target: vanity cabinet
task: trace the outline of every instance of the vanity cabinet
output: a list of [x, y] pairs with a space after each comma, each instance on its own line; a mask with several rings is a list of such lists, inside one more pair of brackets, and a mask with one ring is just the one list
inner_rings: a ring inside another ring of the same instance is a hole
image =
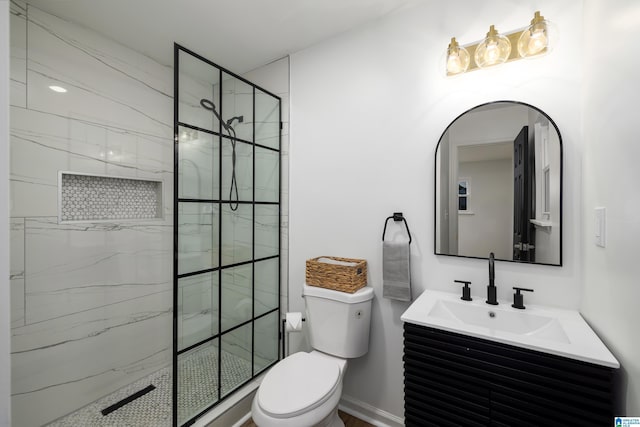
[[614, 385], [617, 369], [602, 366], [428, 327], [404, 323], [404, 358], [405, 426], [604, 426], [614, 424]]

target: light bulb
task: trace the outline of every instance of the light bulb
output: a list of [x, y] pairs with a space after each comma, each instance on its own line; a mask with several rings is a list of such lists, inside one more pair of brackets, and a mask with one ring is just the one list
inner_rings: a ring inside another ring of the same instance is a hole
[[541, 16], [539, 11], [536, 11], [529, 27], [523, 31], [518, 41], [518, 52], [521, 57], [529, 57], [545, 52], [549, 44], [548, 28], [547, 21]]
[[545, 30], [537, 30], [532, 33], [528, 45], [528, 51], [533, 54], [539, 53], [543, 49], [547, 46], [548, 42]]
[[475, 61], [479, 68], [483, 68], [503, 63], [508, 59], [511, 52], [511, 44], [508, 39], [498, 33], [493, 25], [491, 25], [486, 37], [477, 47], [474, 56]]
[[448, 47], [447, 52], [447, 75], [452, 75], [459, 74], [464, 72], [468, 69], [470, 62], [470, 56], [468, 52], [464, 47], [460, 47], [454, 37], [453, 37]]
[[489, 43], [486, 48], [486, 51], [484, 56], [486, 59], [490, 64], [494, 64], [497, 62], [499, 55], [499, 50], [497, 44], [498, 43], [492, 42], [494, 43]]

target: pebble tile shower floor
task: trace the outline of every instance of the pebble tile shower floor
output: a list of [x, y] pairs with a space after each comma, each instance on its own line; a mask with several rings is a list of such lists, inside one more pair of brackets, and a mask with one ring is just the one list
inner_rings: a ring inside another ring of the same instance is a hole
[[[155, 427], [171, 426], [171, 399], [172, 383], [171, 366], [156, 372], [82, 408], [73, 413], [48, 424], [49, 427]], [[181, 362], [179, 368], [181, 372], [178, 390], [185, 390], [184, 385], [189, 385], [189, 394], [180, 396], [178, 411], [180, 420], [207, 407], [215, 398], [218, 383], [217, 372], [217, 350], [206, 348], [193, 353]], [[223, 381], [223, 395], [249, 379], [251, 375], [251, 363], [227, 352], [222, 352], [223, 366], [228, 368], [222, 373]], [[150, 384], [155, 385], [155, 389], [105, 416], [100, 411], [148, 386]]]

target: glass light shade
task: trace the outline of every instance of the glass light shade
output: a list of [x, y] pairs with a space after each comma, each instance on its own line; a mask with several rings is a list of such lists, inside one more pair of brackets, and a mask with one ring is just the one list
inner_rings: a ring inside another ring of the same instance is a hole
[[518, 41], [518, 52], [521, 57], [530, 57], [544, 52], [547, 48], [549, 44], [549, 38], [547, 21], [541, 16], [538, 10], [535, 14], [530, 26], [523, 31]]
[[486, 37], [477, 47], [474, 56], [475, 61], [479, 68], [484, 68], [503, 63], [508, 59], [511, 52], [511, 44], [509, 39], [499, 34], [492, 25]]
[[464, 47], [460, 47], [454, 36], [454, 38], [452, 38], [447, 50], [447, 64], [446, 66], [448, 75], [452, 75], [459, 74], [464, 72], [468, 69], [470, 62], [470, 56], [468, 52]]

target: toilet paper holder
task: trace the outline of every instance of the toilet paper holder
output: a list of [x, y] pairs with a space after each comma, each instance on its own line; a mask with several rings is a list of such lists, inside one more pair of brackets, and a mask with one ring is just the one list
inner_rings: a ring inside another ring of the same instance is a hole
[[[280, 333], [279, 333], [281, 341], [282, 341], [282, 358], [284, 359], [286, 356], [286, 347], [285, 343], [286, 331], [286, 318], [282, 318], [282, 328]], [[302, 317], [302, 322], [306, 321], [306, 317]]]

